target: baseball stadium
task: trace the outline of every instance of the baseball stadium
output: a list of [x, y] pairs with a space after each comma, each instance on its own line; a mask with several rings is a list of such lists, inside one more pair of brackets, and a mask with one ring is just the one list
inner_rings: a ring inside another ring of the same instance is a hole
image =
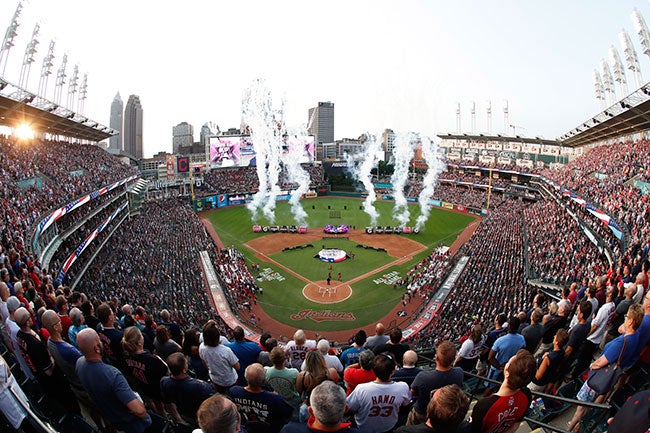
[[[309, 112], [309, 125], [298, 133], [285, 123], [283, 110], [269, 111], [271, 90], [259, 79], [243, 90], [241, 126], [223, 131], [205, 124], [201, 143], [174, 143], [174, 152], [142, 157], [142, 108], [136, 96], [117, 111], [120, 122], [105, 126], [83, 114], [87, 80], [80, 84], [77, 68], [67, 83], [64, 59], [51, 98], [47, 82], [53, 65], [52, 48], [44, 60], [38, 92], [26, 84], [38, 43], [38, 23], [31, 37], [18, 81], [5, 72], [25, 6], [21, 0], [11, 18], [0, 56], [0, 431], [51, 433], [318, 432], [585, 432], [640, 433], [649, 431], [650, 373], [650, 83], [642, 84], [637, 55], [626, 29], [621, 32], [622, 53], [635, 82], [625, 82], [625, 68], [616, 50], [594, 78], [600, 111], [555, 139], [526, 136], [509, 122], [506, 102], [503, 133], [462, 131], [458, 107], [456, 131], [427, 135], [386, 130], [329, 143], [321, 140], [330, 118], [333, 135], [333, 102], [321, 102]], [[632, 11], [633, 22], [645, 54], [650, 53], [650, 34], [638, 9]]]

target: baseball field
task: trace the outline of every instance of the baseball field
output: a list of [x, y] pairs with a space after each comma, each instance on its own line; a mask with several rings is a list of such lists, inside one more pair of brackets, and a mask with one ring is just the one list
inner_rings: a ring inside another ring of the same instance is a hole
[[[253, 222], [251, 212], [244, 206], [231, 207], [205, 212], [201, 215], [210, 220], [223, 246], [233, 245], [245, 254], [247, 262], [259, 264], [259, 272], [252, 271], [264, 293], [258, 297], [258, 304], [271, 319], [290, 327], [321, 332], [334, 332], [366, 327], [391, 313], [400, 303], [403, 291], [394, 287], [395, 282], [405, 275], [409, 269], [441, 244], [450, 246], [476, 217], [432, 207], [428, 221], [418, 234], [367, 234], [364, 228], [370, 224], [370, 217], [361, 209], [362, 201], [350, 198], [317, 198], [302, 201], [302, 206], [307, 213], [308, 233], [253, 233], [252, 225], [296, 225], [287, 202], [277, 202], [274, 222], [259, 217]], [[393, 202], [378, 201], [374, 205], [379, 214], [377, 226], [398, 226], [392, 216]], [[316, 257], [319, 251], [325, 248], [340, 249], [348, 253], [348, 259], [335, 263], [325, 262]], [[347, 234], [334, 236], [323, 233], [323, 227], [328, 224], [337, 226], [343, 224], [353, 227]], [[414, 226], [420, 210], [418, 204], [409, 205], [411, 220], [409, 225]], [[264, 328], [272, 328], [265, 322]]]

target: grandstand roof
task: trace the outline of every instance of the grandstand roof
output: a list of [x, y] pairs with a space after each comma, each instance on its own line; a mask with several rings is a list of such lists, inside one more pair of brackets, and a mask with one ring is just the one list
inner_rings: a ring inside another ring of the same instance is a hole
[[97, 142], [113, 136], [118, 132], [69, 109], [20, 88], [0, 79], [0, 125], [4, 126], [15, 127], [26, 122], [36, 133], [44, 133]]
[[587, 120], [562, 136], [560, 140], [564, 146], [575, 147], [616, 138], [650, 130], [650, 83], [648, 83], [592, 118]]
[[457, 140], [472, 140], [481, 142], [492, 141], [498, 142], [519, 143], [534, 144], [545, 145], [560, 146], [562, 145], [561, 141], [544, 139], [536, 137], [534, 138], [530, 138], [518, 136], [504, 136], [499, 134], [495, 136], [481, 134], [477, 135], [459, 134], [453, 134], [449, 133], [447, 134], [441, 134], [437, 135], [440, 139]]

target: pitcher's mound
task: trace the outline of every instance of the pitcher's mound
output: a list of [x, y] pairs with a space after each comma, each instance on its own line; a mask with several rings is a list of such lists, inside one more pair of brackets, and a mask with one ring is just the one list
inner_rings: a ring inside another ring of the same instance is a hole
[[331, 281], [330, 285], [328, 285], [326, 280], [322, 280], [305, 285], [302, 292], [305, 297], [311, 301], [318, 303], [325, 304], [337, 303], [347, 299], [352, 295], [352, 290], [349, 285], [338, 281]]

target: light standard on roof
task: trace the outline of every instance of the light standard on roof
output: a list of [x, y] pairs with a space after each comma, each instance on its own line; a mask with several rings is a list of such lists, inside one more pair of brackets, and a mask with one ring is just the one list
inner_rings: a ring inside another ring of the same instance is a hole
[[49, 45], [48, 54], [44, 57], [42, 65], [38, 89], [38, 95], [46, 99], [47, 99], [47, 87], [50, 74], [51, 75], [52, 71], [54, 56], [54, 50], [55, 42], [56, 41], [52, 40]]
[[22, 10], [23, 5], [21, 0], [17, 6], [10, 24], [7, 28], [2, 45], [0, 48], [0, 65], [2, 72], [3, 78], [6, 68], [9, 51], [14, 45], [14, 39], [17, 34], [17, 30], [20, 24], [18, 19]]
[[632, 17], [633, 25], [639, 37], [640, 42], [643, 47], [643, 54], [650, 56], [650, 33], [644, 19], [638, 10], [635, 8], [632, 13]]
[[600, 63], [602, 75], [603, 88], [605, 95], [609, 100], [612, 105], [616, 102], [616, 97], [613, 79], [610, 70], [608, 63], [605, 59], [601, 59]]
[[633, 72], [635, 84], [635, 89], [638, 89], [641, 85], [642, 81], [642, 77], [639, 63], [637, 55], [635, 50], [633, 46], [628, 33], [624, 29], [619, 33], [619, 37], [625, 59], [629, 69]]
[[61, 65], [58, 70], [55, 85], [54, 98], [54, 102], [58, 105], [62, 104], [61, 103], [62, 89], [65, 82], [66, 74], [65, 70], [67, 65], [67, 54], [64, 54]]
[[614, 79], [619, 85], [621, 93], [621, 97], [625, 97], [629, 94], [628, 90], [626, 77], [624, 68], [617, 50], [612, 44], [609, 49], [610, 60], [612, 65]]
[[34, 56], [36, 53], [39, 42], [37, 38], [40, 30], [40, 25], [36, 24], [33, 31], [31, 39], [26, 48], [22, 65], [21, 70], [19, 81], [19, 87], [26, 90], [30, 71], [31, 67], [31, 64], [35, 61]]
[[603, 85], [602, 80], [600, 74], [598, 70], [594, 69], [593, 74], [593, 78], [595, 94], [596, 97], [600, 102], [601, 111], [606, 108], [605, 97], [603, 89]]

